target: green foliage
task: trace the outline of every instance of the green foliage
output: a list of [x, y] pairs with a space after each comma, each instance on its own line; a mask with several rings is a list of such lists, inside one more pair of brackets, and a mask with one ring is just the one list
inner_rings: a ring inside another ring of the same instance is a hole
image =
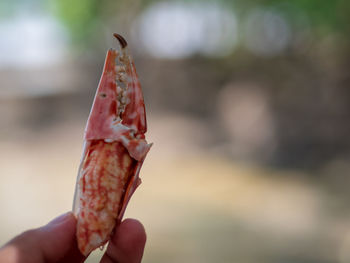
[[98, 19], [98, 7], [100, 1], [96, 0], [53, 0], [54, 13], [60, 18], [69, 30], [72, 36], [73, 42], [78, 43], [85, 40], [90, 37], [97, 19]]
[[15, 6], [14, 2], [6, 1], [0, 1], [0, 18], [5, 18], [13, 14], [15, 9], [16, 4]]
[[286, 0], [228, 0], [228, 1], [245, 10], [247, 10], [258, 7], [267, 7], [278, 8], [289, 14], [290, 18], [294, 19], [298, 19], [300, 14], [305, 15], [310, 23], [314, 31], [320, 31], [318, 30], [326, 31], [343, 32], [349, 30], [350, 17], [348, 16], [350, 9], [350, 1], [346, 0], [294, 0], [290, 1]]
[[[141, 10], [156, 2], [160, 2], [162, 0], [121, 0], [117, 1], [111, 0], [50, 0], [53, 4], [55, 13], [63, 22], [67, 27], [72, 37], [73, 42], [80, 45], [83, 43], [88, 42], [99, 36], [101, 23], [110, 23], [118, 13], [129, 17], [130, 21], [134, 19], [135, 9]], [[346, 38], [346, 34], [349, 30], [350, 16], [348, 16], [350, 9], [350, 1], [346, 0], [206, 0], [209, 1], [215, 1], [224, 3], [228, 7], [232, 7], [235, 12], [242, 13], [259, 7], [266, 8], [274, 8], [282, 12], [287, 15], [289, 20], [297, 23], [301, 16], [306, 18], [314, 33], [342, 33]], [[201, 0], [172, 0], [177, 1], [193, 2], [197, 1], [201, 2]]]
[[312, 26], [317, 28], [319, 27], [324, 28], [328, 31], [340, 31], [347, 30], [347, 20], [349, 21], [348, 16], [344, 17], [344, 12], [348, 11], [350, 6], [350, 2], [342, 0], [323, 1], [311, 0], [294, 0], [289, 3], [305, 13], [309, 19]]

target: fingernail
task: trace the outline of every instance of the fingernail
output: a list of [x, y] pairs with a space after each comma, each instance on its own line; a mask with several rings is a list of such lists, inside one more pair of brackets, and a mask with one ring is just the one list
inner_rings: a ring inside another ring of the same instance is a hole
[[63, 223], [64, 222], [70, 218], [71, 216], [71, 212], [67, 212], [57, 217], [48, 223], [48, 226], [59, 224]]

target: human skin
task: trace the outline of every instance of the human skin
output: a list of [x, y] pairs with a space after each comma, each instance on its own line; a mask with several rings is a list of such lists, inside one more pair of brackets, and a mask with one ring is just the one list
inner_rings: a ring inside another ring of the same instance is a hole
[[[84, 262], [86, 258], [80, 252], [77, 246], [76, 237], [76, 219], [72, 213], [68, 212], [56, 218], [44, 226], [36, 229], [29, 230], [15, 237], [0, 249], [0, 262], [5, 263], [48, 263], [55, 262], [78, 263]], [[103, 263], [110, 263], [114, 262], [123, 263], [139, 263], [142, 259], [146, 238], [144, 227], [140, 222], [134, 219], [126, 219], [117, 226], [111, 238], [106, 251], [100, 262]]]

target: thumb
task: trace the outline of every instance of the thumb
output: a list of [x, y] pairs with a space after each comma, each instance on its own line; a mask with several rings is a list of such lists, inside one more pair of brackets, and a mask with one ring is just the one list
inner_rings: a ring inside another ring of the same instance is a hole
[[[9, 257], [4, 261], [10, 263], [14, 262], [18, 263], [27, 262], [39, 263], [50, 262], [81, 262], [85, 259], [80, 253], [77, 247], [75, 235], [76, 227], [76, 220], [73, 214], [69, 212], [56, 218], [46, 225], [40, 228], [27, 231], [11, 240], [0, 252], [0, 262], [1, 260], [1, 252], [7, 252]], [[13, 261], [9, 260], [10, 258], [14, 259]]]

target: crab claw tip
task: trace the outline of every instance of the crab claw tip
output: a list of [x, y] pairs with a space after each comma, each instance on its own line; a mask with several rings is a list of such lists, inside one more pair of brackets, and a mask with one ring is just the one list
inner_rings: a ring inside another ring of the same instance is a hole
[[127, 45], [127, 43], [125, 39], [120, 35], [116, 33], [113, 34], [113, 35], [119, 42], [122, 48], [125, 48]]

